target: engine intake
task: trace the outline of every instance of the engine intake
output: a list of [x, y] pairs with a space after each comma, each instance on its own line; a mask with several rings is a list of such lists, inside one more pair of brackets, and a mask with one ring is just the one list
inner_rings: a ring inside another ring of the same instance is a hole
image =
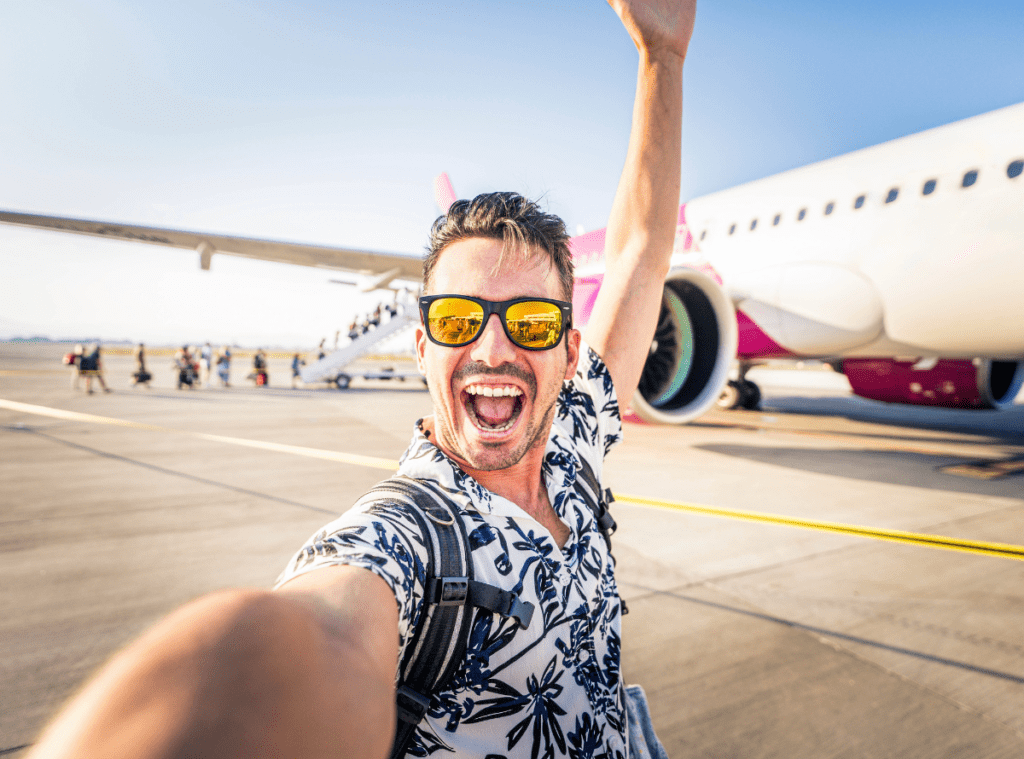
[[728, 372], [737, 350], [737, 323], [733, 305], [718, 283], [708, 275], [695, 269], [684, 268], [672, 271], [666, 280], [658, 324], [632, 405], [634, 412], [646, 421], [658, 423], [683, 424], [701, 415], [716, 402], [728, 378]]

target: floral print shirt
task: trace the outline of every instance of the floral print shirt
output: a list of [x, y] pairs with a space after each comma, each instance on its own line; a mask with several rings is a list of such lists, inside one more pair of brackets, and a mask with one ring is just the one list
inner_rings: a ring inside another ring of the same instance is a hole
[[[427, 716], [420, 724], [406, 755], [498, 759], [552, 757], [626, 759], [626, 720], [620, 676], [620, 635], [622, 607], [614, 578], [614, 564], [592, 511], [573, 487], [582, 459], [600, 479], [604, 456], [621, 437], [621, 421], [611, 377], [599, 356], [584, 343], [577, 375], [563, 384], [543, 463], [543, 476], [553, 508], [571, 532], [561, 550], [547, 530], [515, 504], [487, 490], [460, 469], [424, 435], [419, 421], [411, 444], [400, 462], [399, 474], [437, 482], [460, 507], [468, 534], [476, 579], [516, 593], [535, 608], [531, 624], [524, 630], [514, 620], [476, 608], [466, 655], [447, 690], [434, 694]], [[319, 531], [298, 551], [278, 580], [278, 585], [308, 571], [335, 564], [358, 565], [378, 575], [392, 588], [399, 608], [400, 659], [425, 605], [422, 600], [427, 556], [415, 519], [395, 509], [375, 509], [363, 501]]]

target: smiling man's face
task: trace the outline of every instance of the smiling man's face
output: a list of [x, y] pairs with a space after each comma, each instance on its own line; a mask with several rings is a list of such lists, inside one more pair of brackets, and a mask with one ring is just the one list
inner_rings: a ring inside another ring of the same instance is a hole
[[[459, 348], [440, 346], [428, 340], [422, 324], [416, 330], [418, 366], [427, 378], [434, 407], [434, 443], [466, 468], [491, 472], [512, 467], [531, 451], [543, 455], [562, 381], [573, 376], [579, 359], [580, 332], [567, 329], [556, 347], [545, 351], [526, 351], [509, 340], [496, 314], [491, 316], [476, 341]], [[446, 247], [431, 275], [429, 294], [463, 294], [495, 302], [522, 297], [536, 297], [564, 300], [556, 270], [542, 250], [529, 256], [510, 255], [499, 269], [503, 241], [486, 238], [465, 238]]]

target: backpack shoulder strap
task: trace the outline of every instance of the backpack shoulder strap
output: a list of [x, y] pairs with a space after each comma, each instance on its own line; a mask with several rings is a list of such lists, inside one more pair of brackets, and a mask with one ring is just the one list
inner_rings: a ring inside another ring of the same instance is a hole
[[614, 501], [614, 497], [610, 489], [603, 489], [595, 473], [586, 460], [580, 458], [575, 486], [584, 501], [593, 511], [597, 525], [607, 543], [609, 552], [611, 551], [611, 534], [615, 532], [617, 525], [610, 513], [609, 506]]
[[396, 688], [396, 732], [391, 755], [393, 759], [403, 756], [419, 724], [429, 709], [431, 697], [448, 683], [463, 660], [470, 633], [474, 606], [505, 616], [514, 617], [523, 629], [529, 625], [533, 612], [533, 605], [521, 601], [516, 594], [475, 580], [468, 536], [459, 506], [437, 487], [425, 481], [397, 475], [372, 488], [364, 497], [383, 502], [403, 503], [418, 523], [427, 553], [424, 586], [424, 609], [407, 645], [399, 670]]

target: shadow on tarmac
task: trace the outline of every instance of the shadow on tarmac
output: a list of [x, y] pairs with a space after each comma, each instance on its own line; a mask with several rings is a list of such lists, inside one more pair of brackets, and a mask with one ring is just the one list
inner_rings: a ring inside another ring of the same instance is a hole
[[952, 454], [929, 454], [905, 450], [878, 450], [794, 448], [737, 444], [704, 444], [695, 446], [697, 449], [765, 464], [786, 467], [802, 471], [866, 481], [960, 493], [1021, 499], [1024, 486], [1024, 474], [1009, 475], [999, 479], [987, 480], [960, 476], [937, 471], [942, 467], [960, 463], [971, 463], [978, 460]]
[[673, 591], [664, 591], [629, 583], [621, 583], [646, 591], [653, 596], [660, 595], [726, 612], [742, 615], [795, 629], [895, 653], [942, 665], [956, 668], [1024, 685], [1024, 677], [1014, 674], [977, 666], [968, 663], [840, 632], [810, 625], [764, 613], [741, 608], [687, 595]]
[[967, 410], [887, 404], [851, 396], [833, 397], [819, 397], [788, 396], [767, 398], [763, 403], [761, 414], [800, 415], [823, 417], [842, 417], [854, 422], [882, 424], [904, 428], [986, 436], [1008, 442], [1024, 444], [1024, 405], [1019, 404], [1003, 410]]
[[163, 474], [189, 480], [198, 483], [235, 492], [252, 497], [329, 515], [333, 517], [338, 516], [338, 512], [301, 503], [222, 482], [155, 465], [56, 437], [29, 426], [17, 426], [3, 425], [0, 429], [33, 434], [59, 444], [101, 457], [140, 467]]

